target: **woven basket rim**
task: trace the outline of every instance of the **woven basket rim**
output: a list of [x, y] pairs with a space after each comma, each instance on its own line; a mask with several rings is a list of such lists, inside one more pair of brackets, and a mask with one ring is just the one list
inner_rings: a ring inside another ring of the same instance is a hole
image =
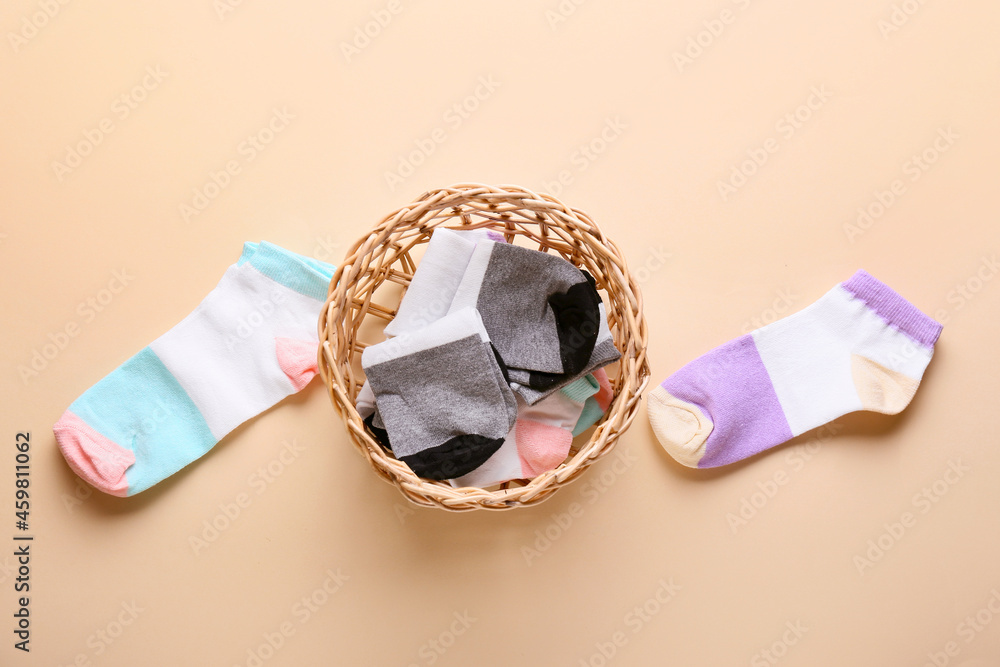
[[[650, 375], [646, 351], [648, 335], [642, 309], [642, 294], [620, 251], [585, 212], [569, 206], [553, 196], [518, 186], [461, 183], [429, 191], [389, 214], [353, 244], [335, 270], [318, 323], [318, 368], [333, 405], [344, 422], [351, 441], [381, 478], [397, 487], [411, 503], [458, 512], [479, 509], [504, 510], [538, 504], [578, 477], [591, 464], [610, 453], [620, 435], [631, 425]], [[509, 242], [518, 236], [544, 251], [557, 253], [593, 275], [604, 298], [615, 347], [622, 353], [617, 375], [609, 378], [615, 390], [613, 401], [585, 444], [578, 446], [574, 439], [574, 453], [556, 468], [517, 485], [494, 490], [452, 486], [448, 483], [421, 478], [379, 445], [366, 428], [353, 402], [361, 385], [354, 359], [367, 344], [358, 340], [358, 330], [367, 318], [391, 319], [399, 302], [387, 307], [371, 298], [384, 283], [393, 282], [405, 288], [417, 265], [408, 253], [428, 240], [436, 227], [460, 229], [488, 228], [504, 234]]]

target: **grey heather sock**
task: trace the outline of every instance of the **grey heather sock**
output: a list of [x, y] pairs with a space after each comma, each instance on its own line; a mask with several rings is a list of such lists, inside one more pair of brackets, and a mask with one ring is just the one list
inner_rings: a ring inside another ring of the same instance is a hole
[[474, 306], [480, 313], [487, 332], [509, 369], [519, 369], [533, 374], [531, 385], [541, 389], [555, 385], [567, 376], [576, 376], [587, 366], [599, 332], [599, 298], [592, 277], [558, 256], [509, 244], [485, 241], [477, 244], [452, 304], [452, 310]]
[[[516, 404], [482, 326], [481, 320], [473, 310], [448, 315], [427, 328], [367, 348], [361, 359], [388, 440], [396, 457], [410, 466], [419, 476], [443, 480], [467, 474], [483, 463], [501, 446], [516, 418]], [[374, 412], [369, 426], [374, 426]]]
[[620, 359], [621, 355], [615, 346], [608, 326], [603, 303], [599, 306], [600, 322], [598, 338], [586, 367], [576, 375], [566, 376], [554, 385], [541, 389], [531, 387], [532, 373], [519, 369], [508, 369], [508, 374], [513, 390], [519, 395], [530, 405], [534, 404], [554, 392], [601, 367], [605, 366]]

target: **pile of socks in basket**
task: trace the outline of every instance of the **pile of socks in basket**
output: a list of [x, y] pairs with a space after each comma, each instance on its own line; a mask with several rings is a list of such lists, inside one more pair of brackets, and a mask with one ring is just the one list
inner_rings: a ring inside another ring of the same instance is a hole
[[561, 464], [568, 455], [573, 437], [595, 423], [608, 408], [613, 394], [603, 367], [619, 359], [593, 278], [561, 257], [507, 243], [501, 235], [485, 230], [457, 230], [435, 229], [394, 318], [385, 328], [387, 340], [364, 349], [361, 363], [367, 379], [358, 396], [357, 409], [376, 438], [421, 477], [448, 481], [454, 486], [486, 487], [516, 479], [530, 479]]

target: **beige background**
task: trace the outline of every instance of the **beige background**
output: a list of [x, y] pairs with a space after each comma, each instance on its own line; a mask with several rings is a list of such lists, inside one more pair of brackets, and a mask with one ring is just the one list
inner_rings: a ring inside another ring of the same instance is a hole
[[[1, 11], [0, 230], [4, 325], [0, 483], [0, 663], [7, 665], [811, 665], [1000, 665], [1000, 599], [998, 376], [997, 181], [1000, 9], [994, 2], [864, 1], [718, 0], [686, 3], [382, 1], [341, 3], [204, 0], [163, 3], [11, 1]], [[139, 496], [124, 500], [87, 492], [56, 450], [50, 427], [74, 398], [194, 309], [247, 241], [264, 239], [333, 262], [370, 224], [427, 189], [462, 181], [513, 183], [554, 193], [591, 214], [623, 248], [645, 292], [654, 383], [700, 354], [764, 322], [799, 309], [863, 267], [946, 325], [936, 355], [912, 406], [899, 417], [856, 414], [750, 461], [711, 472], [682, 469], [657, 446], [643, 412], [612, 455], [539, 507], [504, 513], [453, 514], [412, 507], [352, 450], [319, 382], [238, 429], [199, 462]], [[13, 645], [13, 441], [18, 430], [32, 432], [32, 653], [23, 655]], [[67, 326], [74, 332], [34, 376], [20, 373]], [[182, 214], [214, 176], [225, 185], [197, 215]], [[127, 274], [125, 289], [109, 291], [115, 270]], [[243, 143], [253, 134], [272, 141], [258, 151]], [[858, 225], [858, 208], [871, 208], [877, 217]], [[82, 143], [79, 163], [66, 154]]]

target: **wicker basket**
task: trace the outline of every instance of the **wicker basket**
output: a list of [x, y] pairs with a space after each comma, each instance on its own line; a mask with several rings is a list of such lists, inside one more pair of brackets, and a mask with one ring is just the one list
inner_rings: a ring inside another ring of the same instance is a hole
[[[615, 244], [607, 239], [590, 217], [552, 197], [515, 186], [460, 184], [424, 193], [417, 200], [385, 217], [375, 228], [351, 247], [332, 279], [319, 324], [319, 371], [335, 408], [346, 423], [351, 439], [381, 478], [395, 485], [412, 503], [455, 511], [479, 509], [503, 510], [537, 504], [580, 475], [592, 463], [610, 452], [616, 441], [633, 421], [650, 374], [646, 355], [647, 333], [640, 292]], [[555, 469], [528, 480], [510, 482], [493, 491], [466, 487], [456, 489], [448, 483], [420, 478], [371, 437], [355, 407], [355, 398], [364, 381], [359, 359], [364, 348], [384, 339], [381, 330], [391, 319], [418, 262], [411, 254], [439, 226], [468, 229], [486, 227], [504, 234], [507, 241], [558, 254], [592, 274], [605, 301], [612, 336], [623, 358], [606, 368], [615, 396], [607, 413], [584, 445], [577, 437], [567, 459]]]

